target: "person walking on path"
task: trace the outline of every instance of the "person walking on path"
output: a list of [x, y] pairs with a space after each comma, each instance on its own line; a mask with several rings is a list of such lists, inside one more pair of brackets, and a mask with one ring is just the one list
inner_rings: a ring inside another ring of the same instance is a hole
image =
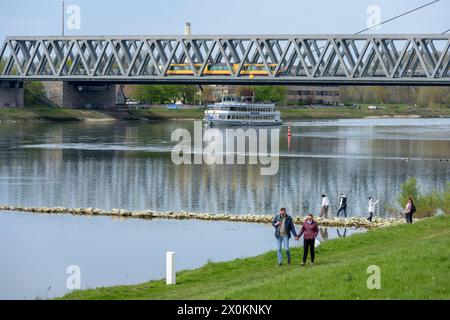
[[291, 258], [289, 244], [289, 240], [292, 232], [295, 238], [297, 235], [291, 216], [287, 215], [285, 208], [281, 208], [278, 215], [275, 216], [272, 220], [272, 225], [275, 229], [275, 234], [277, 249], [277, 254], [278, 266], [282, 266], [282, 246], [284, 246], [286, 253], [287, 259], [287, 263], [290, 264], [291, 262]]
[[319, 217], [323, 217], [328, 218], [329, 202], [329, 198], [325, 195], [327, 194], [322, 194], [322, 202], [321, 209]]
[[369, 217], [366, 219], [370, 222], [372, 222], [372, 219], [375, 212], [376, 206], [377, 205], [379, 200], [374, 201], [376, 200], [371, 196], [369, 198], [368, 207]]
[[403, 214], [405, 214], [406, 223], [413, 223], [413, 217], [412, 219], [413, 214], [416, 210], [416, 208], [413, 200], [412, 197], [409, 197], [404, 212], [403, 210]]
[[319, 229], [311, 213], [309, 213], [302, 226], [301, 230], [299, 234], [295, 239], [298, 240], [303, 235], [304, 252], [303, 255], [302, 266], [305, 266], [308, 255], [308, 251], [310, 251], [311, 259], [311, 265], [314, 265], [315, 255], [315, 241], [317, 236], [319, 232]]
[[343, 211], [345, 219], [347, 216], [347, 197], [342, 193], [341, 193], [339, 201], [339, 208], [337, 212], [337, 217], [339, 217], [340, 212]]

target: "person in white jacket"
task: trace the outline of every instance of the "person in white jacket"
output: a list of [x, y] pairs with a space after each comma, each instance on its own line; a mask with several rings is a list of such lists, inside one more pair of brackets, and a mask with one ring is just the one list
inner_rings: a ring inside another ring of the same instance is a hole
[[328, 218], [329, 203], [329, 199], [326, 194], [322, 194], [322, 202], [321, 209], [319, 217], [323, 217]]
[[372, 222], [372, 219], [375, 212], [376, 206], [377, 203], [378, 205], [378, 200], [374, 201], [376, 200], [371, 196], [369, 198], [368, 207], [369, 217], [366, 219], [371, 222]]

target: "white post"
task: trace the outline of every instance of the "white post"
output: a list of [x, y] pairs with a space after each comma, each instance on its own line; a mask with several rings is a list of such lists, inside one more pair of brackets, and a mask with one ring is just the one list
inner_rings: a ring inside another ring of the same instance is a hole
[[176, 280], [175, 263], [175, 252], [166, 252], [166, 284], [168, 285], [172, 285], [176, 284]]

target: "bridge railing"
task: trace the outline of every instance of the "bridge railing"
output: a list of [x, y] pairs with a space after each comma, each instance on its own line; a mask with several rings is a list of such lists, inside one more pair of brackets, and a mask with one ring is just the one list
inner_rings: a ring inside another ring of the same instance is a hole
[[95, 36], [72, 37], [8, 37], [0, 48], [0, 80], [17, 79], [96, 81], [151, 82], [250, 82], [293, 83], [297, 82], [376, 83], [413, 83], [450, 84], [450, 35], [430, 34], [426, 35], [261, 35], [199, 36]]

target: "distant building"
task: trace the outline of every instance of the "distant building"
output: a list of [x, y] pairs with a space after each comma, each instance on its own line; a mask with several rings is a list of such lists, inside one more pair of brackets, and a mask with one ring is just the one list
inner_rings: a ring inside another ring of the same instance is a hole
[[190, 22], [186, 22], [184, 30], [184, 35], [188, 36], [192, 35], [192, 31]]
[[[287, 86], [286, 96], [287, 104], [290, 105], [338, 105], [340, 102], [339, 86]], [[222, 96], [238, 94], [235, 86], [223, 85], [212, 85], [207, 87], [209, 87], [211, 91], [211, 96], [213, 100], [220, 100]]]
[[287, 86], [287, 101], [289, 105], [338, 105], [340, 102], [339, 86]]
[[224, 85], [210, 85], [212, 86], [207, 86], [210, 88], [211, 92], [211, 97], [213, 101], [219, 101], [224, 96], [232, 95], [235, 94], [236, 91], [234, 86]]

